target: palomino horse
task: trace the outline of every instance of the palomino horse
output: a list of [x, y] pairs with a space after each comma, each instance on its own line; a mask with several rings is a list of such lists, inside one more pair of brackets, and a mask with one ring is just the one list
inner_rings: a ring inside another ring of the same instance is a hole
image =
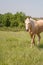
[[38, 21], [31, 19], [33, 18], [29, 19], [31, 18], [26, 18], [25, 23], [26, 31], [29, 31], [31, 38], [31, 42], [33, 46], [35, 43], [35, 35], [39, 36], [38, 37], [38, 45], [40, 42], [40, 37], [41, 39], [40, 34], [42, 31], [43, 33], [43, 20], [38, 20]]

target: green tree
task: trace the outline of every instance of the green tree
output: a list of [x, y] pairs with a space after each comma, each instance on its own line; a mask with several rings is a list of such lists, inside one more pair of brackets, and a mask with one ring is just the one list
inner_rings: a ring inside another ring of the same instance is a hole
[[3, 16], [4, 15], [0, 14], [0, 27], [4, 26], [3, 25], [3, 22], [2, 24], [3, 20]]
[[[14, 16], [14, 25], [16, 22], [16, 26], [17, 25], [20, 27], [22, 27], [24, 23], [25, 17], [26, 17], [24, 13], [20, 12], [17, 12]], [[15, 22], [15, 20], [16, 20], [16, 21]]]
[[6, 27], [9, 27], [10, 26], [10, 22], [9, 18], [7, 18], [5, 24]]
[[5, 13], [3, 17], [3, 22], [4, 26], [8, 26], [6, 27], [10, 26], [12, 18], [14, 18], [11, 16], [14, 16], [10, 13]]

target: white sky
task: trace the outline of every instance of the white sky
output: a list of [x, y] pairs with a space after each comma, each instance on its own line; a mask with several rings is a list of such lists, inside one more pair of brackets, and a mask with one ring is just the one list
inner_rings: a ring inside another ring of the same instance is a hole
[[26, 13], [24, 14], [29, 15], [33, 17], [43, 17], [43, 0], [0, 0], [0, 13], [5, 13], [10, 12], [15, 14], [17, 12], [21, 12], [19, 11]]

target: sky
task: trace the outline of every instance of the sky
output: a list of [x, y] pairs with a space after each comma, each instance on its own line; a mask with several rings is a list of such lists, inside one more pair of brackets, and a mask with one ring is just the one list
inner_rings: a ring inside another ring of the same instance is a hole
[[43, 17], [43, 0], [0, 0], [0, 14], [7, 13], [8, 12], [16, 14], [14, 13], [18, 12], [24, 12], [26, 15], [34, 17]]

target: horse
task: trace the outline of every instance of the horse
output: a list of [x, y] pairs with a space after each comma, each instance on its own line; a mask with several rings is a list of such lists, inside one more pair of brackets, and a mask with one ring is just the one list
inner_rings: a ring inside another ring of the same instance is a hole
[[35, 45], [35, 37], [37, 34], [38, 38], [38, 46], [40, 44], [40, 40], [41, 38], [40, 33], [43, 32], [43, 20], [37, 20], [37, 21], [31, 18], [26, 18], [25, 23], [25, 27], [27, 32], [28, 31], [30, 35], [31, 39], [31, 44], [34, 45]]

